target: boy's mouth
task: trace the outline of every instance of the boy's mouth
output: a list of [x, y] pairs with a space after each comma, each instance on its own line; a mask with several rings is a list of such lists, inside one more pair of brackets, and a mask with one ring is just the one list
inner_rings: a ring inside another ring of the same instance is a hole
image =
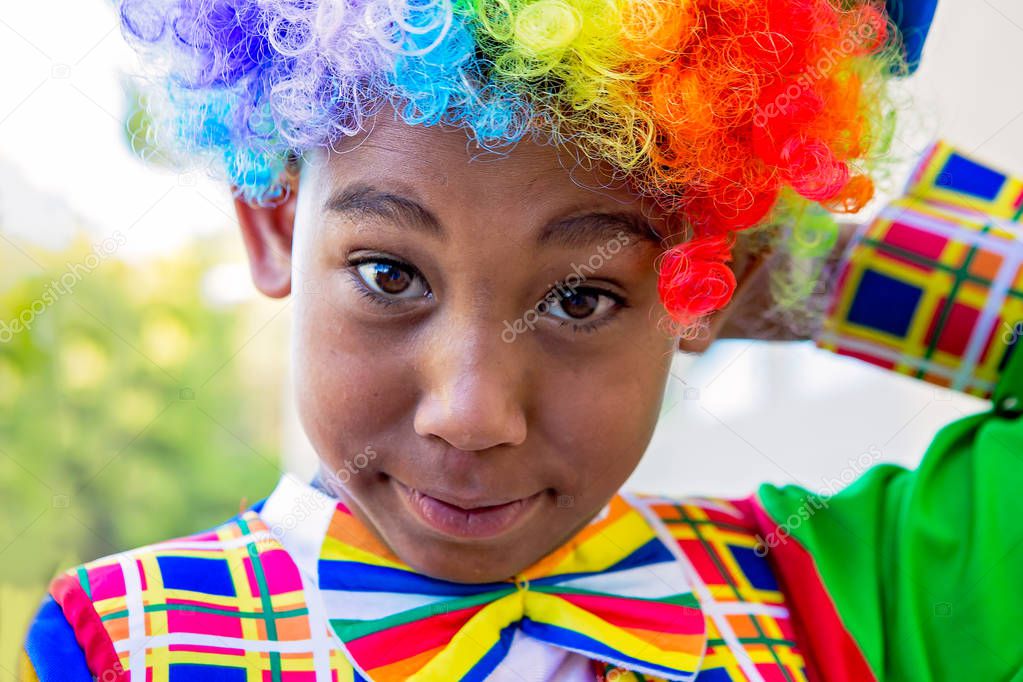
[[464, 539], [482, 539], [497, 536], [513, 528], [537, 506], [544, 492], [543, 490], [527, 497], [503, 501], [477, 500], [466, 500], [444, 493], [434, 491], [430, 494], [407, 486], [392, 478], [406, 505], [419, 520], [432, 529], [446, 535]]

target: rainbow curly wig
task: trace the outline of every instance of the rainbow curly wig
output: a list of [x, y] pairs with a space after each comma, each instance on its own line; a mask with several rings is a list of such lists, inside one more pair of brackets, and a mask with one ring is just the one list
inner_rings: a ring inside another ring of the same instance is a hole
[[773, 226], [779, 242], [796, 256], [818, 257], [832, 246], [837, 228], [830, 214], [857, 211], [873, 196], [873, 176], [887, 155], [893, 120], [887, 83], [905, 69], [902, 47], [882, 4], [871, 0], [118, 0], [123, 31], [156, 76], [148, 107], [159, 145], [210, 167], [248, 201], [270, 203], [284, 196], [286, 165], [304, 152], [362, 132], [366, 119], [388, 103], [407, 124], [463, 127], [480, 146], [501, 154], [525, 136], [572, 150], [576, 158], [605, 161], [630, 185], [679, 218], [681, 238], [658, 259], [660, 295], [676, 331], [687, 329], [729, 301], [737, 283], [728, 265], [739, 231]]

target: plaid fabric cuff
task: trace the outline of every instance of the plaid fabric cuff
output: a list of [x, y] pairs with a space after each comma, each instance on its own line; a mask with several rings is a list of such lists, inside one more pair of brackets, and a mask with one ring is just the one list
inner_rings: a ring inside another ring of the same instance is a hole
[[874, 221], [858, 231], [840, 263], [835, 295], [816, 344], [825, 349], [855, 357], [903, 374], [982, 397], [989, 397], [1023, 332], [1023, 182], [966, 157], [945, 142], [937, 142], [924, 155], [911, 177], [905, 196], [889, 204]]

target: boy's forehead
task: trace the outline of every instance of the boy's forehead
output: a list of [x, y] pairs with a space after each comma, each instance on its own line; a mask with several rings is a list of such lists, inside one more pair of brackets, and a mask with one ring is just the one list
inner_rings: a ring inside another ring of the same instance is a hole
[[580, 185], [607, 188], [614, 181], [610, 166], [594, 162], [582, 164], [567, 150], [534, 141], [527, 136], [513, 145], [496, 151], [483, 148], [463, 130], [447, 126], [413, 126], [393, 118], [384, 111], [374, 117], [360, 135], [340, 140], [332, 147], [314, 154], [310, 160], [321, 165], [335, 184], [343, 182], [370, 165], [410, 179], [452, 183], [456, 181], [484, 185], [503, 185], [506, 190], [529, 192], [539, 189], [552, 190], [585, 190]]
[[[513, 211], [518, 215], [532, 215], [544, 223], [550, 214], [586, 209], [635, 213], [651, 223], [651, 238], [658, 239], [662, 217], [653, 205], [629, 189], [605, 167], [592, 163], [581, 164], [566, 150], [524, 139], [511, 148], [497, 153], [481, 148], [462, 129], [413, 126], [380, 114], [364, 134], [343, 140], [331, 150], [321, 152], [308, 160], [316, 167], [314, 192], [318, 210], [328, 210], [337, 197], [350, 189], [371, 187], [378, 192], [392, 192], [432, 206], [439, 213], [486, 206]], [[303, 171], [303, 184], [308, 177]]]
[[[390, 182], [377, 185], [371, 183], [357, 182], [343, 187], [330, 196], [322, 208], [324, 214], [369, 219], [370, 223], [355, 226], [356, 231], [371, 230], [376, 220], [404, 231], [412, 231], [448, 244], [450, 233], [438, 212], [430, 208], [431, 202], [423, 202], [415, 189], [400, 182]], [[633, 211], [592, 210], [594, 207], [576, 204], [573, 210], [565, 211], [548, 219], [534, 232], [533, 239], [536, 247], [559, 246], [563, 248], [581, 248], [620, 240], [627, 235], [629, 240], [659, 244], [660, 237], [645, 216]]]
[[664, 234], [659, 222], [637, 205], [623, 205], [589, 194], [582, 201], [575, 193], [567, 198], [549, 190], [510, 192], [501, 197], [481, 190], [479, 184], [449, 192], [439, 181], [426, 179], [411, 183], [401, 176], [392, 176], [378, 169], [372, 171], [353, 172], [349, 180], [340, 182], [332, 189], [322, 186], [312, 199], [310, 208], [318, 214], [317, 221], [328, 225], [335, 224], [337, 219], [356, 219], [353, 224], [356, 231], [374, 231], [381, 226], [415, 233], [448, 244], [453, 232], [461, 229], [484, 230], [492, 239], [496, 234], [519, 235], [513, 239], [520, 248], [530, 242], [536, 247], [585, 248], [621, 239], [624, 233], [631, 242], [662, 246]]

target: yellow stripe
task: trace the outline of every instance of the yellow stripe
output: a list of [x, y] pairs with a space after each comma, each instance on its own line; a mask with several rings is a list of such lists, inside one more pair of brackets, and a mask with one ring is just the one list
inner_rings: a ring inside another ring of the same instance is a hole
[[21, 682], [39, 682], [39, 679], [29, 657], [25, 651], [21, 651], [19, 657], [19, 671], [17, 679]]
[[[229, 604], [245, 612], [263, 612], [262, 603], [258, 594], [254, 595], [249, 587], [248, 573], [245, 569], [244, 559], [248, 557], [248, 550], [245, 546], [229, 550], [223, 550], [222, 557], [227, 563], [232, 582], [235, 587], [236, 596], [227, 599], [225, 605]], [[240, 625], [243, 638], [249, 640], [259, 640], [265, 638], [265, 630], [261, 630], [261, 620], [256, 618], [240, 618]], [[241, 658], [247, 669], [258, 668], [262, 663], [259, 652], [245, 651]], [[236, 665], [240, 658], [236, 657]], [[168, 668], [164, 666], [161, 671]], [[222, 534], [217, 536], [223, 538]], [[203, 599], [208, 600], [204, 595]]]
[[[654, 532], [642, 516], [637, 511], [630, 509], [617, 519], [599, 528], [575, 547], [573, 551], [566, 554], [558, 564], [547, 575], [557, 575], [579, 571], [600, 571], [612, 566], [655, 537]], [[536, 571], [530, 571], [527, 577], [532, 580]], [[544, 567], [537, 565], [538, 570]]]
[[341, 651], [333, 647], [330, 652], [330, 662], [331, 670], [336, 671], [337, 675], [337, 682], [354, 682], [354, 668], [351, 663]]
[[[141, 565], [144, 574], [145, 588], [141, 596], [143, 605], [160, 604], [167, 604], [168, 595], [163, 583], [161, 570], [158, 561], [158, 556], [163, 556], [156, 551], [148, 551], [136, 557]], [[167, 672], [168, 650], [164, 647], [152, 649], [147, 648], [145, 656], [147, 666], [151, 665], [154, 670], [151, 682], [167, 682], [169, 673]], [[144, 627], [144, 636], [150, 637], [169, 633], [168, 613], [164, 612], [150, 612], [143, 615]]]
[[455, 635], [446, 648], [442, 651], [417, 673], [409, 678], [409, 682], [448, 682], [462, 677], [497, 643], [500, 632], [507, 625], [521, 618], [523, 614], [523, 595], [532, 594], [520, 591], [498, 599], [474, 615]]
[[[937, 179], [951, 156], [956, 152], [955, 148], [944, 141], [940, 141], [927, 166], [921, 169], [919, 181], [908, 190], [908, 194], [924, 199], [940, 201], [971, 210], [983, 212], [1001, 218], [1012, 218], [1016, 212], [1013, 203], [1023, 190], [1023, 183], [1020, 179], [988, 166], [985, 167], [1007, 177], [998, 195], [992, 201], [937, 186]], [[970, 158], [964, 154], [959, 155]]]
[[407, 566], [401, 563], [387, 559], [369, 551], [362, 550], [328, 535], [325, 539], [321, 551], [320, 558], [328, 560], [351, 561], [375, 566], [409, 570]]
[[576, 632], [597, 640], [627, 656], [659, 665], [681, 670], [696, 670], [703, 654], [704, 638], [698, 638], [699, 645], [696, 650], [686, 651], [663, 650], [656, 639], [645, 640], [610, 624], [593, 614], [569, 603], [556, 596], [540, 592], [526, 591], [526, 615], [536, 621], [554, 625]]

